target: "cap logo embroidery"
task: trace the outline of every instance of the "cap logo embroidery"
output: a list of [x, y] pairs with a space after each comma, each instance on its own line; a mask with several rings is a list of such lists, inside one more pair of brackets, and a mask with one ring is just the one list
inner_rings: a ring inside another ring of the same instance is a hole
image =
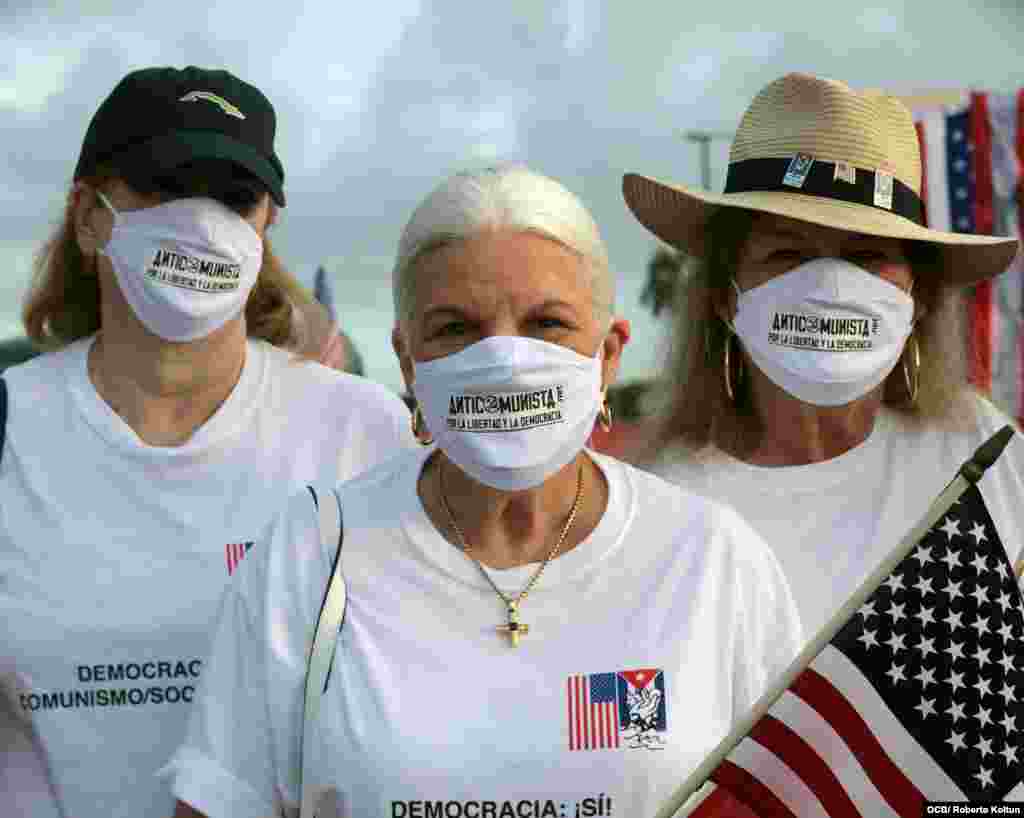
[[191, 102], [201, 100], [205, 100], [214, 103], [227, 115], [243, 120], [246, 118], [242, 111], [234, 105], [218, 95], [207, 91], [191, 91], [178, 100], [182, 102]]

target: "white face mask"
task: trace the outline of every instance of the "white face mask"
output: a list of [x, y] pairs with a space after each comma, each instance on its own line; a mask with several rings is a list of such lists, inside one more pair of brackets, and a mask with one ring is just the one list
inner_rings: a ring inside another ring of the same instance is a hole
[[208, 336], [241, 312], [256, 282], [262, 261], [263, 243], [261, 237], [245, 219], [218, 201], [206, 198], [179, 199], [153, 207], [121, 213], [115, 210], [101, 192], [96, 193], [115, 216], [111, 237], [101, 252], [109, 258], [122, 293], [138, 318], [149, 331], [168, 341], [185, 342]]
[[601, 401], [602, 362], [599, 349], [596, 357], [586, 357], [560, 345], [520, 336], [491, 336], [449, 356], [414, 364], [415, 380], [413, 388], [428, 428], [440, 447], [453, 462], [477, 481], [498, 489], [513, 491], [537, 486], [579, 454], [591, 434]]
[[912, 327], [914, 300], [899, 287], [851, 263], [838, 258], [816, 258], [743, 293], [733, 282], [738, 294], [734, 329], [754, 363], [775, 384], [805, 403], [822, 406], [839, 406], [855, 401], [882, 383], [897, 364]]

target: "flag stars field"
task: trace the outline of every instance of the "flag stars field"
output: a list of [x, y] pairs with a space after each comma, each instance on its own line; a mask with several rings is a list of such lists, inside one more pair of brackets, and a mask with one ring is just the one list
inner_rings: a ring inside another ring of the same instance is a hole
[[1017, 701], [1015, 693], [1015, 687], [1010, 686], [1008, 683], [1004, 683], [999, 695], [1003, 697], [1005, 705], [1008, 705], [1012, 702]]
[[961, 688], [966, 687], [963, 678], [965, 673], [952, 671], [947, 682], [951, 687], [954, 694]]
[[904, 665], [896, 665], [894, 661], [886, 675], [891, 677], [893, 685], [900, 681], [906, 681], [906, 678], [904, 674]]
[[946, 519], [945, 524], [940, 528], [947, 536], [947, 542], [950, 542], [954, 536], [960, 536], [959, 523], [951, 516]]
[[927, 658], [931, 654], [936, 652], [934, 645], [935, 638], [926, 638], [922, 637], [917, 647], [918, 651], [922, 654], [922, 661]]
[[897, 634], [893, 632], [886, 644], [889, 646], [893, 653], [894, 658], [900, 650], [905, 650], [907, 649], [904, 643], [905, 639], [905, 634]]
[[[946, 711], [947, 715], [951, 716], [954, 725], [961, 719], [965, 719], [967, 717], [964, 711], [964, 704], [954, 700]], [[964, 734], [956, 734], [961, 736]]]
[[931, 684], [937, 684], [934, 677], [935, 671], [933, 668], [927, 668], [923, 666], [919, 672], [914, 678], [921, 683], [923, 690], [927, 690], [927, 687]]
[[875, 636], [876, 631], [871, 631], [865, 630], [858, 638], [864, 645], [866, 650], [880, 645]]
[[[962, 592], [960, 589], [963, 582], [955, 582], [951, 579], [949, 579], [945, 588], [943, 588], [943, 592], [949, 596], [951, 601], [962, 596]], [[955, 554], [951, 550], [950, 554]], [[949, 569], [952, 570], [952, 564]]]
[[936, 758], [967, 795], [990, 798], [1024, 776], [1011, 740], [1016, 734], [1018, 668], [1020, 609], [1020, 589], [999, 550], [993, 560], [986, 525], [963, 504], [953, 509], [882, 584], [848, 624], [852, 644], [866, 656], [878, 645], [886, 645], [889, 659], [879, 670], [875, 685], [895, 712], [904, 707], [903, 724], [925, 744], [936, 717], [951, 728], [931, 741], [939, 743]]
[[930, 715], [936, 715], [936, 711], [934, 705], [936, 699], [925, 699], [923, 696], [920, 702], [915, 708], [921, 713], [922, 719], [926, 719]]
[[[1024, 597], [977, 485], [964, 489], [959, 498], [888, 574], [877, 577], [874, 589], [849, 616], [761, 720], [773, 729], [751, 730], [711, 775], [714, 782], [738, 795], [754, 811], [768, 793], [784, 802], [798, 781], [816, 795], [820, 808], [799, 815], [919, 815], [929, 799], [989, 803], [1017, 797], [1024, 788], [1024, 763], [1019, 757], [1018, 721], [1024, 721], [1024, 707], [1016, 692], [1024, 682], [1022, 633]], [[838, 735], [852, 753], [861, 771], [833, 763], [831, 745], [824, 735]], [[821, 775], [821, 764], [835, 773], [827, 779]], [[809, 707], [794, 707], [797, 698]]]
[[883, 583], [888, 586], [891, 592], [893, 593], [904, 588], [903, 579], [902, 575], [894, 573]]

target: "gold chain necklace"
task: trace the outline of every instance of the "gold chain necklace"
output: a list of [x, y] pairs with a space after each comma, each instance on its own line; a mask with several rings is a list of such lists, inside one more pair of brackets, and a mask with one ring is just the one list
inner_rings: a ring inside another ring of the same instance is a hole
[[507, 595], [500, 589], [480, 562], [472, 554], [472, 550], [449, 505], [444, 488], [443, 464], [439, 462], [439, 482], [441, 501], [451, 525], [459, 538], [463, 552], [467, 554], [496, 593], [505, 602], [507, 613], [507, 624], [496, 627], [497, 632], [509, 638], [511, 646], [516, 647], [520, 638], [529, 632], [529, 626], [518, 621], [518, 607], [527, 597], [551, 561], [558, 553], [577, 515], [582, 496], [583, 476], [583, 466], [582, 461], [578, 471], [575, 497], [566, 522], [556, 542], [541, 564], [521, 591], [514, 596]]

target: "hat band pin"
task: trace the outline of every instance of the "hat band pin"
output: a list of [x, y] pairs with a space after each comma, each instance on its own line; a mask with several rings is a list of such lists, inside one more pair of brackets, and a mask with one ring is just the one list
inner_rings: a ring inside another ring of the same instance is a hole
[[925, 225], [924, 205], [920, 197], [910, 188], [890, 173], [851, 167], [845, 164], [813, 159], [805, 153], [790, 157], [752, 158], [731, 163], [728, 168], [724, 193], [765, 192], [801, 193], [876, 208], [902, 216], [921, 226]]

